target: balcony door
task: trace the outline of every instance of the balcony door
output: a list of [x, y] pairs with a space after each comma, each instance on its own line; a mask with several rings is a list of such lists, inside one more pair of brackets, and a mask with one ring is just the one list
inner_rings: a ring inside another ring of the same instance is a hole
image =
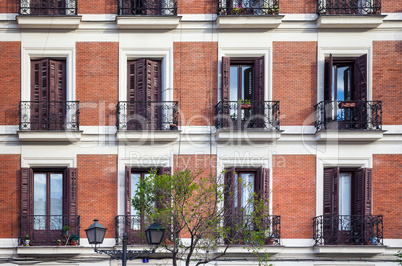
[[33, 15], [63, 15], [65, 14], [66, 2], [65, 0], [30, 0], [30, 14]]
[[71, 233], [79, 234], [78, 229], [77, 206], [77, 168], [57, 169], [41, 169], [21, 168], [21, 236], [29, 235], [33, 245], [56, 245], [63, 226], [69, 225]]
[[164, 107], [162, 102], [161, 83], [161, 61], [145, 59], [139, 59], [141, 60], [129, 61], [128, 64], [128, 80], [127, 99], [128, 103], [127, 108], [127, 128], [130, 130], [161, 130], [163, 125], [165, 124], [162, 117]]
[[43, 59], [43, 60], [32, 60], [31, 62], [31, 130], [65, 130], [66, 128], [65, 122], [66, 118], [66, 62], [62, 60]]
[[372, 215], [372, 193], [371, 189], [372, 179], [372, 170], [368, 168], [354, 169], [328, 168], [330, 169], [324, 169], [324, 240], [326, 244], [363, 244], [369, 234], [367, 232], [371, 230], [366, 222], [367, 220], [365, 216]]
[[363, 129], [367, 127], [367, 116], [368, 112], [367, 97], [367, 55], [365, 54], [355, 59], [345, 58], [333, 58], [331, 54], [325, 63], [325, 85], [324, 96], [327, 119], [338, 122], [337, 125], [338, 129], [342, 130], [353, 129]]
[[223, 105], [224, 123], [238, 129], [251, 128], [260, 128], [264, 127], [264, 111], [265, 107], [264, 98], [264, 57], [260, 57], [252, 60], [235, 60], [228, 57], [222, 57], [222, 99]]

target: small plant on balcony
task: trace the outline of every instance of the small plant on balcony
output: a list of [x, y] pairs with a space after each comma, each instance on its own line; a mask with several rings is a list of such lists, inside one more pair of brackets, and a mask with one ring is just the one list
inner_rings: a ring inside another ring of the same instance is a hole
[[277, 15], [279, 14], [279, 7], [280, 6], [276, 5], [272, 8], [269, 8], [268, 13], [268, 14], [272, 14]]
[[70, 237], [70, 245], [75, 246], [77, 245], [78, 241], [79, 238], [77, 234], [72, 234]]
[[28, 233], [25, 237], [25, 239], [23, 241], [23, 246], [30, 246], [30, 239]]
[[175, 123], [171, 124], [170, 125], [170, 130], [177, 130], [178, 128], [177, 124], [173, 124]]
[[65, 235], [69, 235], [70, 228], [69, 225], [65, 225], [64, 227], [63, 225], [62, 231], [63, 231]]
[[251, 109], [252, 105], [251, 107], [251, 101], [247, 99], [243, 100], [244, 99], [239, 99], [238, 102], [240, 105], [241, 109]]
[[244, 7], [239, 5], [239, 6], [234, 7], [233, 10], [234, 14], [239, 15], [239, 14], [243, 14], [246, 10]]

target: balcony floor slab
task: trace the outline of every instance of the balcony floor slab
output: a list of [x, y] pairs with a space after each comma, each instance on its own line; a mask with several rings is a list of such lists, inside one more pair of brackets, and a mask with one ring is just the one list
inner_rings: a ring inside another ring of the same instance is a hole
[[365, 143], [377, 141], [382, 138], [385, 131], [383, 130], [354, 130], [356, 131], [350, 130], [321, 130], [315, 134], [315, 140], [319, 142], [367, 142]]
[[82, 135], [82, 131], [18, 131], [18, 136], [20, 141], [27, 142], [44, 142], [42, 141], [51, 142], [75, 142], [80, 140]]

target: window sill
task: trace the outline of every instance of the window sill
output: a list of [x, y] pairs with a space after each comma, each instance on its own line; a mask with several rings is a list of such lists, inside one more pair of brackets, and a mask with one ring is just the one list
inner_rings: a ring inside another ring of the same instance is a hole
[[75, 142], [80, 140], [82, 135], [82, 131], [18, 131], [18, 136], [20, 141], [28, 142]]
[[[18, 246], [17, 249], [17, 254], [20, 255], [70, 255], [88, 253], [93, 253], [93, 249], [91, 248], [87, 248], [79, 246], [26, 246]], [[89, 250], [87, 251], [89, 252], [85, 252], [85, 249]]]
[[316, 19], [316, 24], [317, 28], [356, 28], [369, 29], [373, 29], [377, 27], [382, 24], [384, 19], [387, 15], [321, 15]]
[[382, 138], [385, 130], [343, 130], [321, 130], [315, 134], [315, 140], [321, 142], [327, 141], [328, 142], [355, 142], [353, 143], [359, 142], [364, 143], [373, 142], [378, 140]]
[[139, 142], [143, 143], [152, 142], [171, 142], [176, 141], [179, 137], [180, 133], [181, 132], [177, 130], [155, 131], [132, 131], [129, 130], [125, 131], [118, 131], [117, 134], [117, 139], [118, 141]]
[[376, 245], [336, 245], [338, 246], [332, 245], [328, 245], [330, 246], [315, 246], [314, 249], [314, 253], [319, 254], [355, 254], [366, 255], [370, 256], [373, 255], [381, 254], [385, 252], [386, 246]]
[[273, 142], [279, 139], [283, 131], [277, 130], [251, 130], [239, 131], [221, 130], [217, 130], [214, 135], [217, 142], [241, 142], [258, 143], [262, 143], [267, 142], [265, 143]]
[[228, 15], [223, 16], [219, 16], [216, 20], [216, 24], [218, 29], [253, 29], [251, 28], [258, 29], [271, 29], [278, 28], [281, 23], [284, 16], [282, 15], [259, 16], [249, 15], [244, 16]]
[[17, 16], [17, 21], [19, 28], [28, 29], [57, 29], [72, 30], [78, 28], [81, 20], [81, 16], [31, 16], [25, 15], [23, 16]]
[[136, 30], [147, 29], [170, 30], [177, 28], [179, 24], [182, 17], [180, 16], [117, 16], [116, 20], [118, 29], [132, 29]]

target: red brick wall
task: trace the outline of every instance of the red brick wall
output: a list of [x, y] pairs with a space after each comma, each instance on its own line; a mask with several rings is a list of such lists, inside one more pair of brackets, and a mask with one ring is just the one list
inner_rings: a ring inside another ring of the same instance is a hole
[[20, 42], [0, 42], [0, 61], [2, 65], [0, 68], [0, 125], [18, 125], [19, 121], [18, 108], [21, 97], [20, 95], [21, 91], [20, 82], [21, 84], [21, 67], [20, 63], [21, 54], [20, 50], [21, 44]]
[[114, 230], [115, 228], [114, 219], [117, 214], [117, 155], [77, 155], [78, 179], [78, 212], [81, 217], [81, 236], [86, 237], [85, 230], [93, 223], [93, 219], [97, 218], [101, 224], [108, 228], [106, 236], [108, 238], [114, 238]]
[[0, 211], [1, 215], [0, 224], [0, 238], [18, 238], [18, 218], [20, 211], [20, 161], [21, 163], [20, 155], [0, 155], [0, 175], [1, 179], [0, 186], [1, 195], [0, 200]]
[[117, 9], [118, 1], [114, 0], [90, 0], [92, 1], [84, 0], [78, 0], [78, 14], [117, 14]]
[[214, 107], [217, 102], [217, 42], [176, 42], [174, 45], [174, 99], [178, 101], [181, 109], [181, 125], [190, 126], [204, 126], [209, 125], [213, 121], [214, 111]]
[[193, 0], [178, 0], [178, 14], [216, 14], [217, 10], [217, 0], [199, 0], [201, 1]]
[[77, 93], [76, 97], [80, 102], [80, 125], [89, 126], [104, 125], [113, 127], [116, 123], [116, 112], [115, 107], [118, 102], [118, 42], [76, 42], [76, 83]]
[[397, 154], [393, 155], [389, 154], [383, 154], [379, 155], [375, 154], [373, 156], [373, 215], [384, 215], [384, 238], [398, 239], [402, 239], [402, 158], [402, 154]]
[[391, 13], [402, 12], [402, 1], [398, 0], [382, 0], [381, 3], [381, 8], [382, 13]]
[[281, 238], [312, 238], [312, 219], [316, 214], [316, 159], [314, 155], [273, 155], [273, 184], [272, 188], [273, 198], [273, 215], [281, 215]]
[[290, 14], [311, 13], [316, 13], [317, 0], [289, 0], [283, 1], [279, 1], [279, 9], [280, 7], [279, 13], [282, 14]]
[[15, 0], [3, 0], [1, 1], [0, 2], [0, 13], [18, 13], [19, 11], [19, 1]]
[[401, 59], [402, 55], [402, 41], [373, 41], [373, 100], [382, 100], [383, 102], [382, 106], [383, 114], [383, 125], [402, 125], [402, 91], [401, 87], [402, 81], [402, 63]]
[[313, 111], [316, 103], [317, 85], [317, 42], [273, 42], [273, 100], [280, 101], [281, 125], [294, 125], [312, 125], [314, 121]]

